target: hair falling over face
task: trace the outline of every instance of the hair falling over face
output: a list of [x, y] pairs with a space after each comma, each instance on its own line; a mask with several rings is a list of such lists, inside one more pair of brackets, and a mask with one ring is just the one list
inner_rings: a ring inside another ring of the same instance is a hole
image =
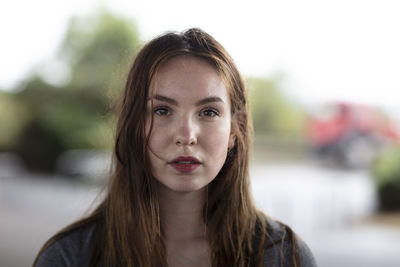
[[247, 95], [243, 80], [232, 59], [222, 46], [212, 37], [200, 29], [190, 29], [181, 33], [166, 33], [150, 41], [138, 53], [129, 72], [119, 111], [114, 152], [115, 168], [109, 183], [105, 199], [91, 215], [66, 228], [47, 242], [42, 250], [72, 230], [91, 223], [96, 223], [98, 227], [92, 261], [92, 266], [97, 266], [100, 261], [103, 266], [167, 266], [165, 242], [161, 226], [159, 201], [156, 188], [157, 184], [151, 171], [147, 150], [149, 136], [146, 132], [146, 106], [150, 86], [161, 65], [177, 56], [189, 56], [203, 59], [214, 68], [225, 84], [231, 105], [232, 130], [236, 136], [234, 146], [229, 150], [226, 160], [218, 174], [207, 187], [207, 196], [203, 211], [203, 218], [206, 225], [205, 233], [209, 244], [211, 266], [263, 266], [263, 253], [268, 237], [264, 214], [256, 209], [253, 203], [249, 188], [249, 153], [252, 131], [250, 123]]

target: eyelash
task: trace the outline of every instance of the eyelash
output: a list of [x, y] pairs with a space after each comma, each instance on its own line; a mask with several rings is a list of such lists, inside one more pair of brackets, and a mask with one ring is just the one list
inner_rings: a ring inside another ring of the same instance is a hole
[[[216, 116], [220, 116], [220, 114], [217, 109], [211, 108], [206, 108], [201, 111], [200, 111], [199, 115], [212, 118]], [[163, 116], [167, 116], [171, 114], [171, 112], [169, 108], [164, 106], [159, 106], [161, 107], [156, 107], [154, 108], [154, 112], [156, 115]], [[208, 114], [210, 115], [207, 115]]]
[[[203, 110], [200, 113], [201, 117], [202, 116], [213, 117], [218, 116], [220, 115], [218, 111], [215, 109], [211, 108], [207, 108]], [[208, 116], [204, 114], [207, 113], [208, 113], [212, 112], [212, 115], [210, 116], [209, 114]]]
[[[168, 107], [164, 107], [162, 106], [160, 107], [155, 107], [154, 109], [154, 113], [157, 115], [161, 116], [170, 115], [171, 112], [169, 108]], [[165, 114], [166, 112], [168, 114]], [[162, 113], [160, 113], [161, 111]], [[163, 112], [164, 114], [162, 114]]]

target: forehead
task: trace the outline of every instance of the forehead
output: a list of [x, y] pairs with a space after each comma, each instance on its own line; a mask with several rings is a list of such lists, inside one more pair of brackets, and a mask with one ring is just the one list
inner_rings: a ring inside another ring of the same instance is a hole
[[181, 98], [186, 95], [193, 98], [200, 97], [219, 96], [228, 102], [228, 93], [224, 82], [214, 67], [204, 59], [192, 56], [188, 56], [183, 56], [175, 57], [162, 64], [152, 82], [150, 90], [150, 95], [159, 94], [165, 94], [171, 97], [177, 98]]

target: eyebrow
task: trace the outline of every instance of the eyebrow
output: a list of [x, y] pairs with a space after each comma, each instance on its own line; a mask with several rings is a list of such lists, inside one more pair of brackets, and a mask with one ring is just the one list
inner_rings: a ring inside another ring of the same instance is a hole
[[[220, 102], [224, 103], [224, 102], [220, 97], [216, 96], [212, 96], [200, 100], [196, 102], [195, 106], [200, 106], [209, 103], [216, 102]], [[162, 95], [157, 94], [152, 97], [148, 99], [148, 101], [152, 99], [154, 99], [165, 102], [169, 103], [175, 106], [178, 106], [178, 102], [177, 101], [173, 99]]]

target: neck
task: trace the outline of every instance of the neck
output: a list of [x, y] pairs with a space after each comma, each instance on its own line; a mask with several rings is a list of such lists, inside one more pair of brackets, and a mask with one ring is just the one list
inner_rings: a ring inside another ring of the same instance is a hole
[[161, 220], [161, 224], [166, 240], [172, 241], [176, 240], [205, 239], [206, 230], [203, 215], [203, 208], [206, 200], [207, 188], [194, 192], [175, 192], [168, 189], [161, 185], [160, 184], [159, 193], [160, 210]]

